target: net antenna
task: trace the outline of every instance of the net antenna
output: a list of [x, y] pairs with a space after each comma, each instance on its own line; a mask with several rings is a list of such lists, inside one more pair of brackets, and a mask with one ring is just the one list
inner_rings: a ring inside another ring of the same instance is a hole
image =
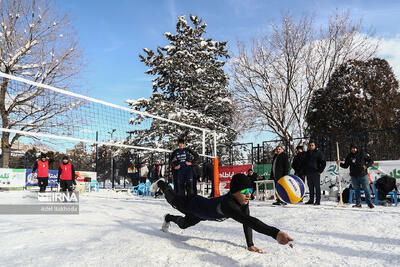
[[[147, 152], [173, 152], [169, 149], [165, 148], [156, 143], [145, 145], [133, 145], [126, 142], [131, 131], [136, 127], [143, 129], [150, 128], [152, 121], [158, 120], [188, 128], [193, 131], [197, 131], [202, 144], [201, 156], [212, 158], [216, 157], [217, 137], [216, 133], [208, 129], [187, 124], [144, 112], [121, 106], [73, 92], [29, 80], [19, 77], [0, 72], [0, 77], [8, 83], [4, 104], [4, 112], [8, 114], [8, 122], [1, 125], [0, 131], [11, 134], [10, 143], [13, 139], [17, 140], [20, 136], [38, 139], [46, 139], [58, 143], [59, 147], [68, 147], [72, 144], [77, 142], [126, 148]], [[133, 125], [129, 123], [134, 116], [140, 116], [144, 119], [140, 125]], [[213, 144], [210, 152], [206, 154], [206, 144]]]

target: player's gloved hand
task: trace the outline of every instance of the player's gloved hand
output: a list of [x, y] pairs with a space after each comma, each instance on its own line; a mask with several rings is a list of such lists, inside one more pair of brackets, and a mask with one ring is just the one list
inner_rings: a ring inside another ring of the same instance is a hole
[[256, 252], [261, 254], [265, 254], [265, 252], [254, 246], [250, 246], [249, 248], [248, 246], [248, 250], [252, 252]]
[[276, 239], [278, 243], [284, 245], [289, 244], [287, 243], [294, 240], [290, 237], [290, 235], [289, 237], [287, 233], [280, 231], [279, 231]]
[[178, 165], [173, 168], [176, 170], [180, 169], [180, 165]]
[[185, 161], [186, 165], [190, 166], [191, 164], [192, 166], [192, 162], [186, 161], [186, 163]]

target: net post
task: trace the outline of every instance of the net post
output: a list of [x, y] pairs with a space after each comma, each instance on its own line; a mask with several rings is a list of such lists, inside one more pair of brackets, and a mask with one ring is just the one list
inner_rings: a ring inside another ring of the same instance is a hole
[[205, 155], [205, 130], [203, 130], [202, 133], [202, 154]]
[[213, 143], [214, 147], [214, 155], [212, 156], [217, 157], [217, 136], [215, 131], [213, 132], [214, 138], [214, 143], [213, 141], [214, 145]]
[[[338, 173], [339, 189], [339, 202], [337, 206], [342, 206], [344, 205], [343, 201], [342, 192], [342, 188], [340, 172], [340, 165], [338, 165]], [[339, 147], [338, 142], [336, 142], [337, 156], [337, 161], [341, 160], [340, 159], [339, 152]]]
[[214, 157], [213, 161], [214, 165], [214, 197], [216, 197], [220, 196], [219, 185], [219, 162], [218, 157]]

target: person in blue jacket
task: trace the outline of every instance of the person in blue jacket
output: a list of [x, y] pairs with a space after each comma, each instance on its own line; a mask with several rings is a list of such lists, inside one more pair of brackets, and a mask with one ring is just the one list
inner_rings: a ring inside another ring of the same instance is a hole
[[231, 218], [242, 224], [248, 250], [253, 252], [264, 253], [260, 249], [254, 246], [252, 235], [252, 230], [272, 237], [280, 244], [284, 245], [293, 240], [289, 235], [272, 226], [266, 224], [254, 217], [250, 216], [249, 205], [249, 201], [252, 190], [252, 184], [249, 178], [243, 174], [237, 174], [232, 177], [230, 187], [230, 191], [226, 194], [222, 196], [214, 198], [207, 198], [197, 195], [182, 196], [176, 194], [168, 184], [162, 178], [151, 185], [150, 190], [154, 192], [159, 189], [164, 192], [166, 200], [170, 205], [185, 215], [183, 216], [178, 216], [167, 214], [164, 217], [164, 222], [161, 230], [167, 232], [170, 226], [170, 222], [173, 222], [183, 229], [193, 226], [202, 221], [208, 220], [211, 221], [222, 221]]
[[173, 167], [176, 171], [177, 185], [178, 187], [176, 191], [179, 195], [192, 195], [196, 194], [193, 184], [194, 184], [193, 176], [193, 172], [192, 165], [197, 163], [199, 159], [199, 155], [193, 150], [189, 148], [185, 148], [183, 139], [179, 139], [178, 144], [179, 148], [173, 151], [169, 159], [169, 162], [174, 162], [175, 160], [177, 164]]

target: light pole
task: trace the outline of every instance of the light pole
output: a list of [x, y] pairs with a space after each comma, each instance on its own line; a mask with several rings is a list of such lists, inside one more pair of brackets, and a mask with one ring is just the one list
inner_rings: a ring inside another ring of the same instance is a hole
[[[112, 149], [110, 150], [111, 156], [111, 173], [112, 187], [114, 190], [114, 169], [113, 158]], [[112, 129], [112, 131], [107, 133], [111, 134], [110, 135], [110, 143], [113, 139], [112, 138], [113, 133], [117, 130], [116, 129]]]

